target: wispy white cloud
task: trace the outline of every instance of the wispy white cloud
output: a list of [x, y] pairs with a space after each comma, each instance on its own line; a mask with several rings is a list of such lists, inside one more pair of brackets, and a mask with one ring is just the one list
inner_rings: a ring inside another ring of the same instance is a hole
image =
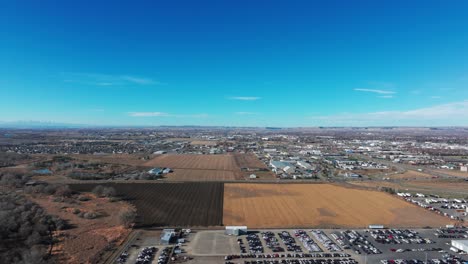
[[229, 97], [230, 100], [234, 100], [249, 101], [254, 101], [259, 100], [262, 98], [260, 97], [244, 96], [232, 96], [234, 97]]
[[378, 98], [381, 98], [390, 99], [395, 97], [392, 95], [381, 95], [383, 96], [378, 96]]
[[166, 117], [170, 116], [170, 114], [162, 112], [129, 112], [128, 115], [134, 117]]
[[165, 84], [153, 79], [138, 76], [128, 75], [114, 75], [91, 73], [63, 73], [64, 78], [65, 76], [64, 82], [77, 83], [88, 85], [101, 86], [114, 86], [137, 85], [163, 85]]
[[419, 125], [423, 124], [428, 126], [435, 125], [457, 125], [464, 126], [468, 125], [468, 100], [463, 101], [443, 104], [428, 107], [405, 111], [387, 111], [364, 113], [343, 113], [334, 115], [322, 116], [314, 116], [309, 118], [320, 124], [339, 125], [409, 125], [407, 124]]
[[139, 77], [124, 75], [126, 76], [120, 76], [121, 79], [130, 82], [137, 84], [146, 85], [154, 84], [158, 83], [160, 83], [148, 78], [145, 78]]
[[432, 96], [429, 98], [434, 99], [439, 99], [443, 97], [439, 96]]
[[386, 90], [373, 89], [361, 88], [355, 88], [354, 91], [365, 92], [380, 94], [395, 94], [395, 92], [394, 91]]

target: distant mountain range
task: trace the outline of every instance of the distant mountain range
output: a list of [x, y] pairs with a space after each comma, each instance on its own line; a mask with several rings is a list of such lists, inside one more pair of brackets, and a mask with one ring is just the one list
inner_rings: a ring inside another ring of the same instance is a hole
[[147, 125], [149, 126], [139, 125], [138, 126], [132, 125], [119, 125], [121, 126], [79, 124], [51, 122], [43, 121], [0, 121], [0, 128], [35, 129], [57, 129], [90, 128], [150, 128], [183, 129], [254, 129], [277, 130], [362, 130], [360, 129], [367, 130], [392, 130], [423, 129], [427, 130], [429, 129], [434, 130], [457, 129], [467, 130], [468, 128], [463, 126], [457, 127], [406, 127], [404, 126], [400, 127], [396, 126], [368, 127], [322, 127], [324, 126], [316, 127], [312, 126], [308, 127], [246, 127], [224, 126], [205, 126], [189, 125], [171, 126], [167, 125], [155, 126]]
[[61, 123], [52, 122], [32, 121], [18, 121], [8, 122], [0, 121], [0, 128], [25, 128], [23, 129], [32, 128], [38, 128], [36, 129], [45, 128], [76, 128], [91, 127], [88, 125], [79, 124]]

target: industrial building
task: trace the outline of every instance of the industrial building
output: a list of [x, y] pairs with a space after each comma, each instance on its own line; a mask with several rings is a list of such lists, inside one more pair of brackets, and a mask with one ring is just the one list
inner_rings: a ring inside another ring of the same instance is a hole
[[303, 168], [304, 169], [308, 170], [312, 170], [315, 168], [312, 165], [304, 161], [297, 161], [297, 164], [298, 166]]
[[457, 249], [458, 250], [462, 251], [466, 253], [468, 253], [468, 240], [452, 240], [451, 245], [452, 243], [452, 247]]
[[163, 245], [168, 245], [170, 244], [172, 239], [175, 235], [176, 234], [175, 229], [164, 229], [160, 237], [160, 244]]
[[225, 234], [228, 235], [232, 235], [237, 236], [247, 234], [247, 226], [226, 226], [225, 229]]
[[270, 163], [271, 167], [272, 167], [274, 172], [278, 173], [279, 171], [283, 171], [289, 174], [296, 172], [294, 166], [289, 163], [282, 161], [276, 161], [272, 160]]
[[163, 169], [161, 168], [154, 168], [150, 170], [149, 169], [148, 173], [154, 175], [162, 175], [163, 173]]

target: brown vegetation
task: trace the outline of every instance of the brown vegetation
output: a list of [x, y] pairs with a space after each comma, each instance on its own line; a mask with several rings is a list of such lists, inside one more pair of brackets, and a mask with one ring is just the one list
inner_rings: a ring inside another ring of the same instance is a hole
[[99, 198], [91, 194], [87, 194], [83, 202], [72, 198], [66, 199], [53, 199], [49, 196], [43, 195], [30, 195], [30, 199], [45, 209], [48, 214], [55, 215], [68, 222], [73, 227], [70, 229], [56, 232], [55, 236], [58, 240], [58, 244], [54, 246], [53, 255], [58, 263], [96, 263], [105, 249], [112, 245], [121, 243], [121, 241], [130, 231], [121, 224], [121, 220], [116, 212], [132, 207], [125, 202], [110, 202], [108, 198]]
[[433, 178], [433, 176], [429, 174], [426, 173], [409, 170], [405, 172], [400, 174], [396, 174], [389, 176], [389, 178], [394, 179], [426, 179]]

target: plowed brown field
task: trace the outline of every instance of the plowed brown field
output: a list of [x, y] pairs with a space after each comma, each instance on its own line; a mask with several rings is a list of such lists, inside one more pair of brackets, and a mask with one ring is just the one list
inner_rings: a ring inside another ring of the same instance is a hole
[[362, 190], [326, 184], [225, 184], [223, 225], [246, 225], [250, 228], [297, 227], [366, 227], [371, 224], [381, 224], [391, 227], [410, 227], [441, 226], [451, 222], [443, 217], [420, 208], [383, 192]]

